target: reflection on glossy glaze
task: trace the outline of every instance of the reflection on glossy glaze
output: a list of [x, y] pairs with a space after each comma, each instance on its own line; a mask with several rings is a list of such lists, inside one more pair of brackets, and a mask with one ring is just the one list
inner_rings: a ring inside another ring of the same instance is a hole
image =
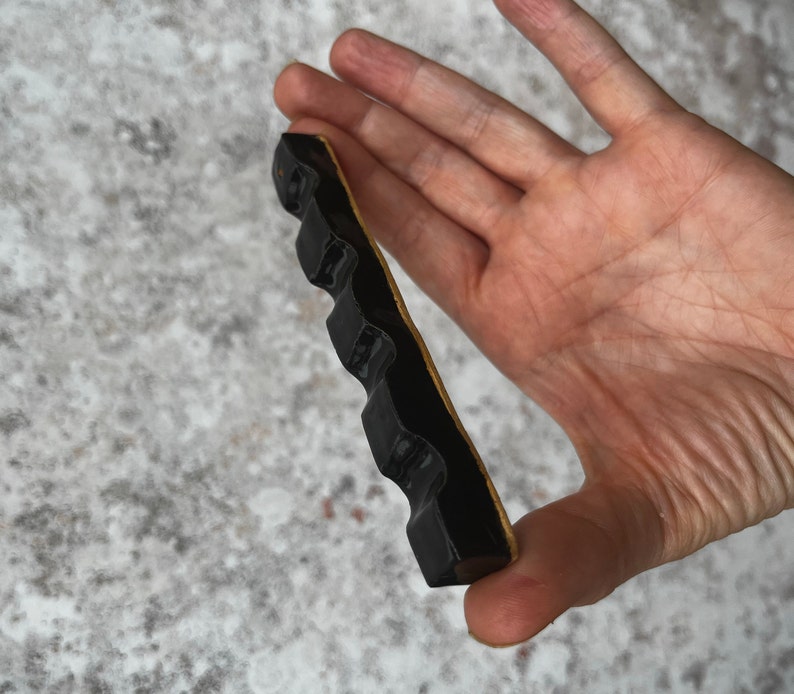
[[273, 179], [283, 207], [302, 221], [296, 244], [299, 263], [311, 283], [327, 291], [336, 302], [326, 322], [331, 340], [344, 367], [364, 385], [368, 396], [361, 419], [373, 455], [381, 473], [395, 482], [407, 496], [411, 510], [406, 532], [426, 581], [431, 586], [469, 583], [508, 564], [515, 557], [516, 547], [509, 522], [486, 471], [451, 404], [425, 346], [408, 313], [379, 250], [364, 227], [332, 151], [323, 137], [284, 133], [277, 148], [273, 166]]

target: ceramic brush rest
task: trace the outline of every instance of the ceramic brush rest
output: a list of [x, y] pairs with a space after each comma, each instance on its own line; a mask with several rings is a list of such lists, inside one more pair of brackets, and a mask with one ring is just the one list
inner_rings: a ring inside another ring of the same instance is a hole
[[300, 264], [309, 282], [329, 292], [335, 303], [326, 323], [330, 337], [343, 366], [363, 384], [368, 397], [362, 413], [363, 427], [379, 471], [398, 485], [410, 502], [407, 536], [428, 585], [435, 586], [470, 583], [509, 564], [516, 556], [516, 546], [510, 524], [484, 466], [456, 414], [423, 341], [411, 319], [383, 257], [360, 216], [332, 149], [323, 137], [289, 133], [282, 136], [273, 162], [273, 179], [282, 207], [302, 221], [295, 246]]

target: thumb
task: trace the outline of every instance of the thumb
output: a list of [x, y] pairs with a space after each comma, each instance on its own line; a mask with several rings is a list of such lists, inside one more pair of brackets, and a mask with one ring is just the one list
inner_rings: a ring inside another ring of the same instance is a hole
[[518, 558], [509, 566], [476, 582], [467, 591], [464, 602], [466, 617], [472, 636], [490, 645], [503, 646], [515, 644], [532, 637], [570, 607], [593, 603], [609, 594], [625, 580], [661, 562], [664, 541], [660, 516], [646, 495], [633, 488], [593, 483], [572, 495], [528, 514], [514, 525], [518, 546]]

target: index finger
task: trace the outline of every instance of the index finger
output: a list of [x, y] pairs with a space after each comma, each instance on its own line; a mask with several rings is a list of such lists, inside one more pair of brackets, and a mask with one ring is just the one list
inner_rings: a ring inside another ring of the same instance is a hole
[[597, 122], [609, 133], [614, 136], [626, 131], [638, 122], [654, 112], [674, 110], [682, 108], [638, 66], [600, 24], [571, 0], [493, 0], [500, 12], [550, 60]]

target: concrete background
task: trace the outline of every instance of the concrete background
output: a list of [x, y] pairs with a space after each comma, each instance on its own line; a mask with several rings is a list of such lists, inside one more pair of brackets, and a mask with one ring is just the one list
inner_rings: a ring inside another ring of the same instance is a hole
[[[459, 588], [431, 590], [424, 585], [403, 533], [408, 509], [400, 493], [377, 473], [359, 425], [364, 390], [338, 365], [323, 325], [331, 301], [305, 282], [294, 256], [295, 222], [279, 209], [269, 178], [270, 155], [285, 122], [270, 102], [271, 82], [290, 57], [323, 66], [333, 37], [350, 25], [365, 26], [450, 64], [515, 101], [587, 150], [606, 142], [542, 57], [506, 24], [487, 0], [410, 0], [399, 3], [325, 0], [0, 0], [0, 558], [0, 692], [794, 692], [794, 516], [790, 512], [630, 582], [598, 605], [571, 611], [527, 645], [494, 652], [467, 636]], [[788, 0], [587, 0], [583, 5], [607, 25], [640, 63], [683, 103], [790, 171], [794, 170], [794, 5]], [[556, 426], [491, 367], [444, 316], [398, 273], [405, 295], [461, 415], [490, 469], [511, 518], [577, 488], [582, 478], [571, 447]]]

